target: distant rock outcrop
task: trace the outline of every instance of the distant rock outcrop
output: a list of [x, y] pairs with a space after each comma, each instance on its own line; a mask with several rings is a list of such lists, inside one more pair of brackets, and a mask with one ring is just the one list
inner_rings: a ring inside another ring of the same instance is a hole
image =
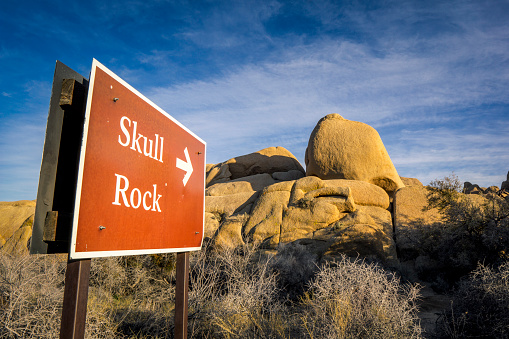
[[251, 154], [241, 156], [230, 159], [222, 163], [214, 165], [207, 166], [206, 182], [207, 186], [217, 183], [229, 181], [257, 174], [267, 174], [271, 175], [277, 180], [286, 180], [286, 178], [296, 179], [303, 176], [305, 172], [302, 166], [294, 156], [289, 151], [282, 147], [270, 147]]
[[509, 191], [509, 173], [508, 171], [506, 178], [506, 180], [502, 182], [501, 186], [501, 190], [505, 190]]
[[364, 181], [381, 187], [391, 195], [398, 189], [405, 186], [401, 180], [389, 156], [377, 131], [369, 125], [359, 122], [347, 120], [338, 114], [329, 114], [320, 120], [312, 132], [305, 155], [306, 171], [307, 176], [313, 175], [323, 179], [344, 179]]
[[7, 202], [0, 202], [0, 250], [12, 254], [27, 254], [28, 252], [29, 241], [32, 231], [33, 217], [35, 210], [35, 201], [21, 200], [23, 201]]

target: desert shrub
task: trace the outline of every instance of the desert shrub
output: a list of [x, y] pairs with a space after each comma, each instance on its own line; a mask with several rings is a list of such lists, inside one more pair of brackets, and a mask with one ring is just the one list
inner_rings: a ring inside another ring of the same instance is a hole
[[454, 173], [449, 176], [447, 176], [441, 179], [436, 179], [430, 182], [430, 183], [427, 187], [429, 193], [427, 197], [428, 199], [428, 208], [432, 208], [436, 207], [441, 211], [445, 210], [449, 208], [451, 203], [457, 200], [459, 196], [459, 194], [462, 190], [461, 183], [458, 177]]
[[[174, 285], [172, 273], [163, 274], [159, 257], [156, 263], [151, 256], [139, 256], [96, 259], [92, 260], [87, 309], [86, 338], [112, 338], [139, 337], [166, 338], [172, 327], [172, 313], [174, 301]], [[59, 338], [63, 298], [65, 274], [67, 259], [65, 255], [36, 255], [17, 257], [0, 252], [0, 338]], [[169, 254], [168, 261], [173, 260]]]
[[509, 261], [507, 261], [495, 269], [481, 264], [469, 275], [468, 279], [463, 280], [454, 296], [451, 310], [443, 314], [438, 324], [438, 335], [445, 338], [470, 338], [474, 337], [495, 338], [509, 338]]
[[165, 254], [156, 256], [150, 255], [93, 259], [91, 270], [87, 320], [87, 336], [94, 338], [129, 337], [140, 337], [165, 338], [168, 332], [171, 332], [173, 318], [172, 313], [174, 302], [174, 272], [165, 268], [168, 262], [174, 262], [174, 255]]
[[269, 263], [271, 270], [276, 271], [278, 275], [277, 283], [280, 294], [280, 298], [287, 298], [291, 301], [296, 301], [302, 296], [306, 289], [308, 284], [319, 269], [318, 260], [318, 256], [310, 251], [304, 245], [296, 243], [279, 244], [277, 255], [271, 259]]
[[285, 337], [290, 324], [287, 318], [284, 305], [277, 299], [277, 274], [270, 270], [269, 257], [263, 257], [254, 245], [246, 245], [234, 250], [228, 249], [217, 251], [206, 248], [193, 256], [191, 267], [191, 275], [189, 301], [190, 316], [189, 333], [190, 337], [205, 338], [250, 338], [257, 337], [264, 338]]
[[421, 329], [418, 321], [416, 303], [418, 296], [418, 287], [410, 285], [401, 285], [398, 278], [386, 272], [375, 264], [368, 264], [358, 260], [352, 261], [344, 256], [339, 262], [328, 263], [321, 267], [316, 277], [312, 282], [307, 296], [303, 298], [303, 306], [301, 317], [304, 329], [311, 338], [421, 338]]
[[460, 187], [458, 178], [454, 176], [431, 182], [428, 188], [428, 208], [438, 208], [444, 219], [442, 223], [432, 225], [423, 231], [424, 235], [418, 248], [421, 255], [428, 257], [437, 264], [431, 269], [421, 273], [430, 280], [441, 281], [445, 289], [450, 288], [459, 281], [459, 279], [475, 269], [478, 263], [497, 264], [508, 258], [507, 248], [509, 248], [509, 205], [508, 201], [494, 194], [485, 195], [481, 203], [477, 196], [470, 196], [459, 193]]
[[57, 256], [30, 256], [14, 257], [0, 251], [0, 338], [58, 338], [59, 334], [66, 261]]
[[[234, 250], [215, 251], [208, 247], [191, 254], [191, 269], [189, 299], [189, 338], [321, 338], [337, 334], [344, 337], [393, 337], [399, 332], [401, 337], [418, 337], [419, 327], [415, 322], [413, 301], [417, 292], [413, 287], [400, 285], [396, 278], [376, 266], [358, 262], [351, 263], [345, 259], [338, 264], [329, 264], [319, 269], [313, 256], [307, 255], [304, 247], [284, 247], [279, 255], [267, 255], [254, 245], [246, 245]], [[102, 258], [92, 260], [87, 315], [86, 338], [171, 338], [174, 330], [174, 306], [175, 292], [174, 255]], [[65, 276], [66, 258], [54, 255], [13, 257], [0, 253], [0, 338], [57, 338], [59, 334]], [[283, 291], [284, 286], [298, 286], [306, 297], [296, 298], [297, 289]], [[308, 294], [299, 280], [310, 280], [317, 271], [319, 276], [311, 280]], [[346, 321], [344, 331], [340, 321]], [[301, 259], [305, 262], [299, 267]]]

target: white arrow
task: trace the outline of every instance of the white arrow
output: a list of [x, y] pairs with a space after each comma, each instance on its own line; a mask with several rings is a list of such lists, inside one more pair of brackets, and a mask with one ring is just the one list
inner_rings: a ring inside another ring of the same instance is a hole
[[186, 173], [183, 179], [183, 183], [185, 187], [193, 171], [192, 163], [191, 162], [188, 151], [187, 146], [184, 150], [186, 161], [184, 161], [178, 158], [176, 158], [176, 167], [182, 170], [186, 171]]

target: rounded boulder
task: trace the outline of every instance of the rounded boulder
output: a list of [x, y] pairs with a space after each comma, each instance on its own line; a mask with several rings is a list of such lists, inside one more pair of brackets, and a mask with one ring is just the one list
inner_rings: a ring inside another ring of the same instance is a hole
[[399, 176], [377, 131], [369, 125], [359, 122], [347, 120], [338, 114], [329, 114], [319, 121], [311, 134], [305, 156], [306, 170], [306, 176], [316, 176], [322, 179], [343, 179], [364, 181], [381, 187], [391, 195], [398, 189], [405, 186]]

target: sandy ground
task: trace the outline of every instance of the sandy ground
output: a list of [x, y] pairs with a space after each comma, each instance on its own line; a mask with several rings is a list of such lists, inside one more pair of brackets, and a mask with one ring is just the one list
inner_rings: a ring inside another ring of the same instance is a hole
[[446, 295], [437, 294], [429, 287], [424, 287], [421, 291], [421, 300], [419, 304], [419, 311], [418, 315], [421, 320], [421, 326], [424, 332], [425, 338], [433, 338], [433, 334], [436, 326], [436, 322], [443, 310], [449, 309], [451, 305], [451, 297]]

